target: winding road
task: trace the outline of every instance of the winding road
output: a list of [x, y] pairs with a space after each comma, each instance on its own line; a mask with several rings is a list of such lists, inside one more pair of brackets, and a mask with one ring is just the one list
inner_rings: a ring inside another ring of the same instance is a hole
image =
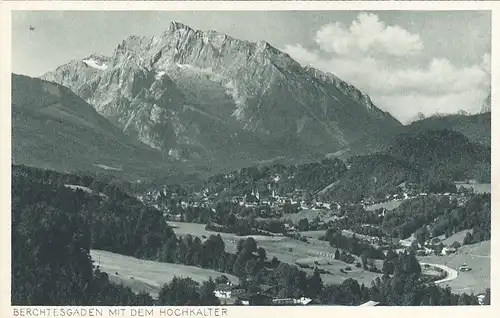
[[445, 278], [435, 281], [432, 283], [437, 284], [447, 282], [456, 279], [458, 276], [458, 271], [455, 270], [448, 267], [444, 265], [437, 264], [421, 263], [419, 264], [423, 265], [427, 265], [438, 268], [445, 271], [447, 274]]

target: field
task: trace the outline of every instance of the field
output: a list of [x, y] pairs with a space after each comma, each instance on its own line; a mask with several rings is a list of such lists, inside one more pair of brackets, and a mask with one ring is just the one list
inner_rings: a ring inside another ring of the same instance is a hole
[[90, 253], [95, 265], [99, 265], [100, 269], [108, 274], [111, 281], [129, 287], [135, 292], [145, 291], [156, 298], [163, 284], [171, 281], [174, 276], [183, 277], [189, 277], [198, 282], [202, 282], [208, 280], [210, 276], [214, 279], [219, 276], [224, 275], [228, 277], [233, 283], [237, 283], [238, 279], [234, 276], [207, 269], [177, 264], [165, 263], [143, 260], [132, 257], [100, 250], [91, 250]]
[[[335, 248], [330, 247], [328, 243], [314, 239], [308, 239], [308, 243], [286, 237], [272, 237], [255, 235], [251, 235], [257, 243], [258, 247], [262, 247], [266, 250], [268, 259], [275, 257], [281, 261], [291, 264], [302, 263], [300, 264], [308, 263], [312, 268], [302, 269], [311, 275], [315, 266], [330, 272], [333, 274], [323, 274], [321, 275], [324, 282], [329, 284], [336, 283], [340, 283], [348, 278], [352, 278], [369, 285], [373, 279], [380, 275], [356, 268], [354, 264], [348, 264], [334, 259]], [[225, 243], [226, 251], [236, 253], [236, 245], [238, 240], [245, 238], [249, 236], [238, 236], [234, 234], [226, 233], [221, 233], [205, 230], [205, 225], [201, 224], [174, 222], [170, 222], [171, 225], [176, 225], [173, 229], [176, 235], [184, 235], [189, 234], [200, 237], [220, 234]], [[339, 270], [348, 266], [352, 267], [352, 271], [348, 274], [342, 274]]]
[[330, 220], [334, 220], [338, 217], [334, 215], [333, 214], [333, 213], [323, 209], [304, 209], [296, 213], [283, 215], [280, 219], [284, 221], [287, 220], [291, 220], [291, 221], [296, 223], [300, 220], [306, 218], [307, 218], [309, 222], [313, 221], [316, 217], [318, 217], [323, 221], [327, 222]]
[[365, 210], [368, 211], [373, 211], [382, 208], [384, 208], [388, 210], [392, 210], [395, 209], [401, 205], [401, 203], [405, 200], [390, 200], [392, 201], [388, 201], [374, 204], [366, 207]]
[[468, 232], [472, 232], [472, 230], [464, 230], [459, 232], [458, 232], [447, 238], [441, 241], [445, 246], [450, 245], [455, 241], [456, 241], [461, 244], [462, 244], [463, 241], [465, 237]]
[[486, 241], [475, 244], [462, 247], [454, 254], [446, 256], [431, 256], [419, 257], [420, 262], [435, 264], [441, 264], [456, 270], [463, 264], [466, 264], [473, 269], [468, 272], [458, 272], [458, 278], [442, 284], [451, 286], [453, 293], [471, 293], [469, 292], [479, 293], [484, 292], [484, 289], [490, 287], [490, 241]]

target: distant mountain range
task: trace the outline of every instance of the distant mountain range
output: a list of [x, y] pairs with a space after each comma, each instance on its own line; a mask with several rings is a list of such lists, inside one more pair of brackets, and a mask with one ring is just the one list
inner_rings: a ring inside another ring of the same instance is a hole
[[92, 55], [81, 60], [72, 61], [41, 77], [67, 86], [128, 135], [177, 159], [201, 159], [205, 162], [250, 162], [282, 156], [297, 158], [315, 158], [341, 149], [353, 142], [369, 136], [386, 137], [402, 125], [389, 114], [378, 109], [367, 95], [333, 75], [308, 67], [303, 67], [289, 56], [265, 42], [253, 43], [236, 39], [214, 31], [198, 31], [175, 21], [161, 36], [149, 37], [131, 36], [118, 45], [111, 57]]

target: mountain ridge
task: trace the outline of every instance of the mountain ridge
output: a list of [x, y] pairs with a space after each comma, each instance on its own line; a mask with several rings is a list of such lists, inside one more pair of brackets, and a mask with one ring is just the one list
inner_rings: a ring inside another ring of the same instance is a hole
[[[377, 108], [368, 96], [335, 76], [303, 67], [289, 56], [264, 41], [250, 42], [235, 39], [219, 32], [195, 30], [181, 23], [173, 22], [160, 37], [129, 36], [117, 46], [111, 57], [102, 57], [91, 66], [82, 72], [83, 65], [72, 61], [41, 77], [65, 85], [95, 107], [97, 111], [123, 130], [151, 147], [173, 154], [178, 154], [176, 158], [220, 160], [220, 155], [210, 150], [215, 146], [208, 140], [203, 140], [203, 134], [210, 134], [226, 143], [225, 152], [238, 153], [240, 157], [262, 160], [282, 155], [302, 156], [306, 154], [318, 156], [341, 149], [351, 142], [373, 134], [385, 135], [385, 132], [402, 125], [389, 114]], [[261, 145], [258, 151], [249, 151], [243, 142], [245, 138]], [[211, 126], [215, 126], [221, 133], [215, 133]], [[298, 143], [298, 147], [290, 147], [291, 142]], [[240, 135], [248, 136], [240, 140]]]
[[152, 149], [122, 133], [119, 129], [102, 116], [90, 105], [66, 87], [52, 82], [17, 74], [12, 74], [12, 164], [22, 164], [65, 172], [86, 171], [101, 173], [113, 172], [130, 176], [126, 179], [144, 175], [145, 170], [157, 171], [162, 169], [167, 171], [175, 167], [174, 162], [163, 155], [159, 151]]

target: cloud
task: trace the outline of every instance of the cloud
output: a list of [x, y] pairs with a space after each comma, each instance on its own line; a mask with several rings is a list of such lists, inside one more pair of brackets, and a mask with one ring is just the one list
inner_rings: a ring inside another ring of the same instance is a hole
[[419, 53], [423, 48], [423, 43], [418, 34], [413, 34], [406, 30], [398, 26], [388, 26], [380, 20], [376, 14], [360, 13], [348, 28], [339, 23], [328, 24], [322, 27], [316, 34], [315, 41], [323, 51], [333, 53], [340, 55], [364, 54], [368, 52], [398, 56], [405, 56]]
[[[337, 23], [324, 26], [316, 32], [317, 49], [307, 49], [299, 44], [285, 46], [284, 51], [303, 65], [309, 65], [321, 70], [331, 73], [357, 87], [369, 95], [377, 106], [392, 113], [395, 117], [404, 122], [413, 117], [419, 112], [429, 115], [438, 111], [442, 113], [452, 113], [462, 109], [471, 113], [479, 110], [489, 89], [490, 78], [491, 58], [489, 54], [480, 57], [475, 64], [456, 66], [448, 58], [426, 56], [424, 46], [418, 35], [409, 33], [399, 26], [387, 26], [372, 14], [360, 14], [348, 29]], [[418, 54], [420, 62], [418, 64], [409, 57], [398, 56], [398, 63], [395, 62], [395, 56], [403, 52]], [[378, 54], [372, 54], [371, 50], [376, 48]], [[392, 40], [394, 45], [388, 45]], [[356, 54], [346, 53], [356, 51]]]

